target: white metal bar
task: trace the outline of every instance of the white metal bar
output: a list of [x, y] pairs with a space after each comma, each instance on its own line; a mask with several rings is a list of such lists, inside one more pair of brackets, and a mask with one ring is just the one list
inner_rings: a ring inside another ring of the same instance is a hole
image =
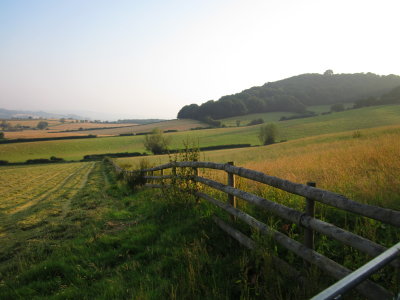
[[345, 277], [336, 283], [310, 299], [313, 300], [323, 300], [334, 299], [338, 296], [343, 294], [347, 291], [351, 289], [366, 279], [371, 275], [395, 259], [400, 255], [400, 242], [399, 242], [381, 254], [370, 261], [366, 264]]

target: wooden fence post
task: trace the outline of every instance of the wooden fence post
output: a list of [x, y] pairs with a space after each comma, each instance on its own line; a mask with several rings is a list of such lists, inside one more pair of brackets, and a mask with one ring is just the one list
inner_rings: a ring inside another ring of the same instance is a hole
[[[194, 194], [196, 194], [198, 192], [198, 188], [197, 183], [196, 181], [192, 180], [192, 182], [194, 189], [192, 192]], [[194, 167], [193, 170], [193, 175], [194, 177], [198, 177], [199, 176], [199, 172], [197, 167]], [[197, 204], [198, 203], [200, 202], [200, 198], [199, 196], [195, 196], [195, 200]]]
[[[227, 184], [228, 186], [235, 187], [235, 178], [233, 173], [231, 173], [227, 172]], [[231, 205], [236, 208], [237, 206], [237, 204], [236, 197], [232, 195], [228, 194], [228, 203]], [[234, 166], [234, 162], [228, 162], [227, 164]], [[232, 220], [236, 220], [236, 217], [232, 216]]]
[[[306, 228], [304, 234], [304, 245], [310, 249], [314, 249], [314, 230], [312, 229]], [[305, 214], [311, 217], [314, 217], [315, 213], [315, 201], [311, 199], [307, 198], [306, 197], [306, 201]], [[312, 187], [316, 187], [316, 183], [314, 182], [307, 182], [307, 185]]]
[[[164, 174], [164, 169], [161, 169], [160, 172], [160, 176], [163, 176]], [[161, 185], [165, 184], [164, 183], [164, 181], [162, 178], [161, 180]]]

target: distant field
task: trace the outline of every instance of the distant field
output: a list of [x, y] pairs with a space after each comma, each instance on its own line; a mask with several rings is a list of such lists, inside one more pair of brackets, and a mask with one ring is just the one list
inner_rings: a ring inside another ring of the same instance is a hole
[[57, 125], [62, 123], [58, 120], [60, 119], [30, 119], [16, 120], [12, 119], [10, 120], [6, 119], [5, 121], [13, 126], [19, 125], [23, 126], [36, 127], [37, 125], [40, 121], [44, 121], [48, 122], [49, 126], [52, 126]]
[[[20, 131], [10, 131], [4, 132], [6, 138], [10, 139], [27, 138], [43, 138], [56, 137], [69, 136], [84, 135], [88, 135], [87, 131], [79, 131], [80, 128], [85, 129], [100, 128], [109, 127], [107, 128], [122, 127], [128, 127], [135, 126], [135, 124], [123, 124], [83, 123], [79, 123], [71, 122], [67, 121], [64, 123], [59, 122], [59, 120], [27, 120], [17, 121], [13, 120], [8, 122], [14, 126], [18, 124], [25, 126], [36, 127], [39, 121], [45, 121], [49, 123], [49, 130], [37, 130], [27, 129]], [[65, 131], [67, 130], [75, 130], [72, 132], [59, 132], [61, 131]], [[105, 136], [110, 135], [108, 134], [104, 134]], [[99, 134], [100, 137], [103, 134]]]
[[87, 135], [84, 131], [80, 132], [81, 131], [73, 132], [62, 132], [54, 133], [50, 130], [25, 130], [21, 131], [4, 132], [5, 138], [9, 139], [30, 138], [44, 138], [59, 137], [74, 136]]
[[[292, 140], [300, 138], [361, 129], [400, 124], [400, 106], [386, 106], [365, 108], [309, 118], [277, 122], [279, 133], [278, 140]], [[87, 154], [122, 152], [144, 152], [143, 142], [144, 136], [128, 136], [126, 137], [115, 137], [75, 140], [37, 142], [0, 145], [0, 159], [12, 161], [24, 161], [31, 158], [48, 158], [53, 155], [67, 159], [80, 159]], [[197, 143], [202, 147], [209, 146], [243, 143], [249, 143], [253, 145], [259, 145], [260, 143], [257, 137], [260, 125], [254, 126], [223, 128], [189, 131], [173, 133], [167, 133], [172, 139], [171, 149], [181, 148], [184, 140], [189, 139]]]
[[134, 126], [138, 124], [132, 124], [128, 123], [124, 124], [119, 124], [99, 123], [65, 123], [56, 125], [50, 127], [51, 131], [55, 131], [74, 130], [79, 130], [80, 128], [85, 129], [90, 129], [95, 128], [93, 129], [100, 128], [106, 128], [104, 127], [110, 128], [119, 127]]
[[125, 128], [107, 129], [97, 130], [85, 131], [86, 134], [105, 135], [134, 134], [134, 133], [149, 132], [153, 130], [154, 128], [158, 128], [164, 131], [170, 130], [174, 130], [183, 131], [189, 130], [192, 128], [201, 127], [205, 127], [210, 126], [200, 121], [187, 119], [181, 120], [171, 120], [154, 123], [149, 124], [132, 126], [128, 126]]

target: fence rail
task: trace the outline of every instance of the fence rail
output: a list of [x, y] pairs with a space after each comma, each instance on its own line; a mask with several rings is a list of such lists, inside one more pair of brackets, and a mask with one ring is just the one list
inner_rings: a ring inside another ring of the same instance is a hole
[[[141, 175], [144, 180], [153, 181], [161, 181], [162, 184], [147, 183], [146, 186], [154, 188], [166, 188], [171, 186], [164, 181], [180, 179], [199, 183], [228, 194], [227, 204], [199, 191], [191, 191], [195, 197], [204, 199], [229, 213], [233, 219], [240, 219], [263, 234], [271, 237], [279, 244], [310, 263], [315, 265], [336, 279], [342, 279], [342, 287], [354, 288], [368, 299], [393, 299], [392, 293], [366, 278], [365, 273], [362, 278], [355, 275], [348, 269], [314, 250], [314, 230], [376, 258], [369, 263], [376, 264], [374, 271], [389, 263], [399, 269], [399, 263], [394, 260], [399, 256], [399, 251], [392, 255], [390, 260], [385, 260], [383, 264], [381, 257], [388, 251], [385, 247], [365, 238], [334, 225], [318, 219], [314, 217], [314, 200], [318, 202], [395, 226], [400, 228], [400, 212], [393, 210], [365, 204], [359, 203], [339, 194], [317, 188], [312, 182], [307, 185], [295, 183], [256, 171], [236, 166], [231, 162], [226, 164], [207, 162], [185, 162], [173, 162], [151, 168], [134, 171], [127, 171], [114, 164], [116, 172], [122, 172], [127, 176]], [[237, 188], [235, 188], [235, 175], [280, 189], [290, 193], [305, 197], [307, 202], [305, 213]], [[271, 228], [248, 214], [236, 208], [236, 198], [239, 198], [264, 209], [288, 221], [302, 226], [305, 230], [304, 244], [290, 238], [284, 234]], [[218, 219], [214, 219], [218, 226], [242, 244], [249, 248], [254, 248], [255, 243], [243, 234]], [[227, 185], [198, 175], [198, 168], [221, 170], [227, 172]], [[291, 270], [287, 273], [297, 274], [289, 264], [276, 257], [275, 261], [279, 261], [283, 269]], [[177, 168], [191, 168], [193, 172], [189, 175], [181, 176], [177, 174]], [[171, 175], [164, 175], [164, 169], [172, 169]], [[349, 280], [344, 278], [359, 278], [357, 284]], [[160, 170], [159, 176], [153, 174]], [[348, 290], [341, 288], [340, 293]], [[319, 299], [334, 299], [332, 298], [315, 298]]]

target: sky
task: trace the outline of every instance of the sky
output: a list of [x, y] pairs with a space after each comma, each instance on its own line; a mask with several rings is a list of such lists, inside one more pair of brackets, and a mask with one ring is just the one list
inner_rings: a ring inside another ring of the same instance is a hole
[[396, 0], [204, 0], [134, 1], [68, 0], [0, 0], [0, 108], [13, 109], [78, 112], [88, 111], [101, 113], [106, 118], [175, 118], [180, 108], [191, 103], [200, 104], [209, 100], [218, 100], [221, 96], [236, 93], [251, 87], [305, 73], [322, 73], [329, 68], [338, 73], [372, 72], [381, 75], [400, 74], [400, 46], [398, 13], [400, 9], [400, 1]]

